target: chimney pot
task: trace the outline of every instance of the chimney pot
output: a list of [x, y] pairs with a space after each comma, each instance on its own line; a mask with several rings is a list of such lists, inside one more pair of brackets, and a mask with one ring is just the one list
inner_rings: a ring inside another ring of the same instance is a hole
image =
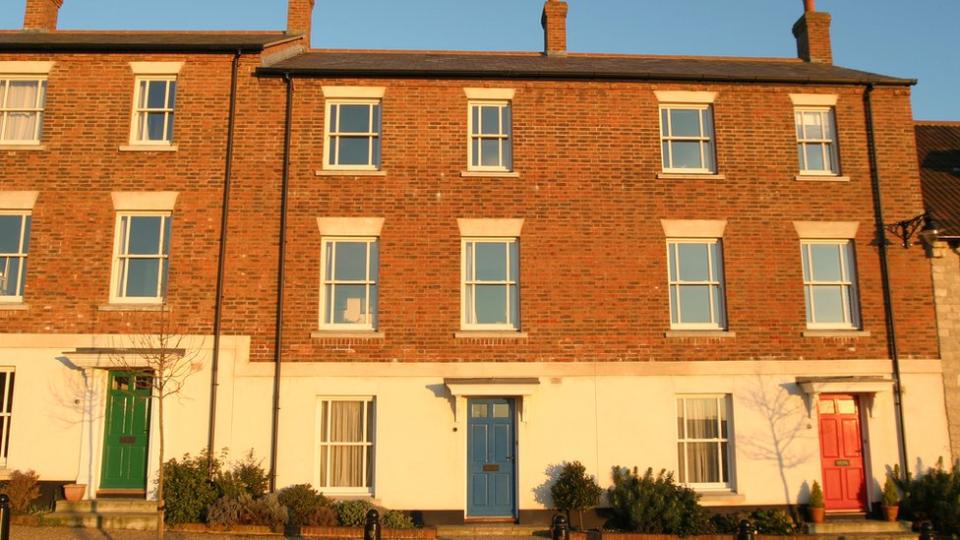
[[23, 28], [26, 30], [43, 31], [56, 31], [59, 12], [64, 0], [26, 0]]
[[805, 13], [806, 12], [815, 12], [816, 10], [816, 0], [804, 0]]
[[309, 49], [312, 26], [312, 18], [315, 0], [288, 0], [288, 8], [287, 33], [292, 35], [299, 34], [303, 34]]
[[806, 11], [793, 26], [793, 33], [797, 41], [798, 56], [806, 62], [828, 64], [833, 64], [831, 37], [830, 33], [831, 17], [829, 13], [815, 11], [814, 0], [805, 0]]
[[544, 30], [544, 34], [545, 46], [544, 51], [546, 55], [553, 56], [562, 56], [567, 54], [566, 23], [568, 11], [568, 4], [562, 0], [547, 0], [544, 6], [542, 18], [541, 22]]

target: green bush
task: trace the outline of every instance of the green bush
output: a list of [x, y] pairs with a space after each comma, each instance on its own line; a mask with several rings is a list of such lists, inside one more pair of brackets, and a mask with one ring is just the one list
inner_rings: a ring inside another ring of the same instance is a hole
[[374, 507], [371, 503], [365, 500], [350, 500], [339, 502], [334, 506], [338, 519], [340, 525], [346, 527], [362, 527], [365, 525], [366, 513]]
[[207, 509], [220, 498], [220, 491], [214, 482], [212, 471], [220, 471], [220, 462], [215, 458], [209, 462], [206, 453], [195, 456], [186, 453], [180, 460], [174, 458], [164, 463], [164, 494], [165, 520], [169, 523], [196, 523], [205, 521]]
[[891, 477], [888, 475], [883, 486], [882, 501], [882, 505], [886, 507], [895, 507], [899, 505], [900, 499], [898, 490]]
[[40, 497], [39, 478], [37, 474], [32, 470], [22, 472], [18, 470], [14, 470], [10, 475], [9, 479], [0, 484], [0, 493], [6, 494], [9, 498], [10, 507], [13, 514], [25, 514], [34, 510], [33, 503], [36, 499]]
[[808, 498], [808, 505], [813, 508], [823, 508], [825, 504], [824, 497], [821, 487], [817, 481], [814, 481], [811, 488], [810, 494]]
[[[337, 521], [336, 514], [329, 507], [331, 502], [308, 484], [301, 484], [284, 488], [279, 494], [278, 501], [288, 509], [288, 525], [293, 527], [335, 525]], [[324, 521], [330, 521], [328, 517], [332, 517], [332, 523], [316, 523], [317, 520]], [[320, 508], [324, 508], [328, 511], [324, 513]]]
[[268, 477], [260, 462], [255, 459], [251, 450], [243, 459], [235, 463], [228, 471], [218, 471], [216, 482], [221, 496], [237, 498], [244, 493], [250, 494], [254, 498], [262, 497], [266, 492], [268, 487]]
[[956, 465], [949, 471], [945, 470], [942, 458], [935, 468], [930, 469], [922, 476], [916, 478], [908, 477], [905, 481], [899, 478], [899, 471], [896, 467], [891, 478], [895, 478], [894, 483], [904, 495], [900, 503], [901, 513], [916, 522], [930, 521], [937, 532], [944, 537], [960, 535], [960, 468]]
[[388, 510], [381, 516], [381, 524], [384, 529], [410, 529], [415, 528], [415, 524], [412, 518], [404, 512], [393, 510]]
[[751, 523], [760, 534], [772, 536], [776, 535], [785, 536], [795, 535], [798, 531], [798, 526], [792, 517], [785, 510], [776, 509], [758, 510], [748, 513], [742, 512], [714, 515], [711, 520], [715, 534], [737, 534], [740, 522], [745, 520]]
[[662, 470], [655, 477], [651, 468], [642, 476], [638, 475], [637, 471], [619, 467], [614, 467], [612, 472], [613, 484], [608, 493], [613, 519], [611, 524], [615, 527], [630, 531], [651, 534], [665, 534], [685, 536], [708, 533], [712, 528], [706, 512], [699, 504], [699, 496], [692, 490], [674, 482], [673, 474]]
[[267, 526], [273, 531], [282, 531], [288, 519], [287, 508], [280, 503], [276, 494], [269, 494], [256, 499], [245, 493], [237, 499], [242, 508], [240, 514], [240, 523], [246, 525], [256, 525]]
[[243, 506], [236, 498], [228, 496], [220, 498], [209, 507], [207, 511], [207, 522], [211, 525], [227, 528], [231, 527], [240, 523]]
[[587, 475], [585, 467], [578, 461], [570, 463], [563, 463], [560, 473], [550, 489], [554, 504], [556, 508], [565, 512], [569, 521], [571, 511], [577, 511], [579, 519], [578, 528], [583, 529], [583, 510], [595, 507], [599, 502], [603, 490], [596, 481], [593, 476]]
[[320, 506], [314, 510], [311, 514], [306, 515], [303, 519], [302, 526], [334, 527], [340, 525], [336, 511], [331, 506]]

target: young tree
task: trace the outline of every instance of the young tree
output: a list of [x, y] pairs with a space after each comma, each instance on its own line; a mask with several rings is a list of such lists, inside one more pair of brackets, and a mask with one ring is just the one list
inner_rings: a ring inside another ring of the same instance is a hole
[[594, 477], [586, 474], [585, 466], [578, 461], [570, 463], [564, 463], [555, 482], [551, 487], [551, 494], [556, 508], [565, 512], [569, 523], [571, 511], [578, 511], [578, 528], [583, 530], [583, 510], [594, 507], [599, 503], [602, 492]]

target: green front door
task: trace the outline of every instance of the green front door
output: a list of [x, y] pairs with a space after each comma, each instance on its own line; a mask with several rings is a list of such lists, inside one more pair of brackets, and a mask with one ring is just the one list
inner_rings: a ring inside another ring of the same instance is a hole
[[101, 489], [145, 490], [150, 421], [150, 406], [152, 390], [152, 375], [146, 372], [133, 372], [111, 371], [109, 375], [109, 383], [106, 407]]

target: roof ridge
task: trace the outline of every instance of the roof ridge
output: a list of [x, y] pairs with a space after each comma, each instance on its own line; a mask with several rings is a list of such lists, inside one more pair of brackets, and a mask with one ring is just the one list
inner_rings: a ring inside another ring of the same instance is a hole
[[920, 126], [953, 126], [960, 127], [960, 120], [955, 121], [953, 120], [914, 120], [915, 125]]
[[[769, 63], [803, 63], [802, 59], [791, 57], [767, 57], [708, 55], [678, 55], [656, 54], [625, 53], [581, 52], [571, 52], [565, 56], [569, 58], [600, 58], [625, 59], [699, 60], [710, 61], [731, 61]], [[474, 56], [507, 56], [530, 57], [543, 57], [543, 53], [535, 51], [507, 51], [473, 50], [417, 49], [334, 48], [312, 48], [305, 52], [314, 53], [362, 54], [411, 54], [428, 55], [432, 54]]]

